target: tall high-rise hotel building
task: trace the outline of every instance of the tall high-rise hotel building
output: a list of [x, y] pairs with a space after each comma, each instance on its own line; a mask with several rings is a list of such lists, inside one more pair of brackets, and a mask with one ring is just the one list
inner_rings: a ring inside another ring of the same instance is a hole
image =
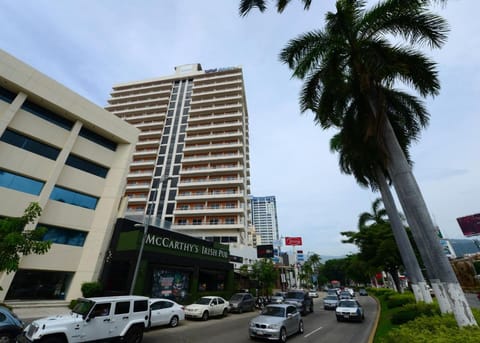
[[250, 188], [248, 119], [242, 69], [237, 67], [202, 70], [200, 63], [175, 67], [175, 75], [115, 85], [106, 109], [141, 130], [128, 177], [126, 191], [128, 202], [125, 215], [131, 217], [140, 215], [178, 232], [222, 243], [244, 243], [250, 218], [248, 203]]
[[261, 240], [261, 244], [273, 244], [275, 240], [279, 240], [279, 233], [277, 215], [276, 200], [275, 196], [271, 196], [255, 197], [251, 197], [252, 220], [257, 236], [260, 236]]

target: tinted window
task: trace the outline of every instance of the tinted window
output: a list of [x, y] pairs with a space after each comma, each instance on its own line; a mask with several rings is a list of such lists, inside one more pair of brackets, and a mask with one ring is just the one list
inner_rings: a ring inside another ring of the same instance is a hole
[[3, 187], [35, 195], [39, 195], [43, 187], [44, 183], [39, 181], [34, 180], [20, 175], [0, 170], [0, 187]]
[[6, 321], [6, 319], [7, 319], [5, 314], [0, 312], [0, 322]]
[[84, 127], [81, 128], [79, 135], [110, 150], [115, 151], [117, 147], [116, 143], [98, 134]]
[[83, 246], [87, 235], [87, 232], [58, 227], [50, 226], [42, 224], [39, 224], [38, 227], [46, 227], [47, 231], [41, 240], [46, 241], [50, 241], [57, 244], [62, 244], [76, 246]]
[[16, 96], [16, 94], [2, 87], [0, 87], [0, 99], [1, 99], [9, 103], [13, 102]]
[[134, 301], [134, 312], [138, 312], [147, 311], [148, 309], [148, 301], [146, 300], [136, 300], [138, 301]]
[[124, 301], [126, 302], [117, 302], [115, 306], [115, 314], [122, 314], [129, 313], [130, 309], [130, 302], [128, 301]]
[[55, 148], [23, 135], [8, 129], [7, 129], [1, 137], [0, 140], [12, 145], [45, 157], [55, 161], [60, 151], [60, 149]]
[[69, 190], [58, 186], [55, 186], [50, 196], [50, 199], [89, 209], [95, 209], [99, 198], [88, 195]]
[[105, 178], [108, 172], [108, 168], [106, 168], [95, 163], [74, 155], [69, 155], [69, 156], [66, 161], [66, 164], [70, 166], [81, 170], [86, 172], [100, 177]]
[[53, 112], [33, 103], [27, 100], [24, 103], [21, 108], [39, 117], [65, 129], [69, 130], [73, 127], [73, 122], [54, 113]]
[[219, 298], [216, 300], [218, 300], [218, 304], [223, 304], [224, 302], [224, 300]]

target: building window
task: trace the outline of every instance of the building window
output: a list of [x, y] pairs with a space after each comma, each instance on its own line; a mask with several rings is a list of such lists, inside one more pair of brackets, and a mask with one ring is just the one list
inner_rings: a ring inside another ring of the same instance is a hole
[[195, 218], [194, 220], [193, 218], [193, 225], [201, 225], [202, 223], [202, 219]]
[[6, 299], [33, 300], [42, 300], [65, 299], [65, 295], [73, 277], [73, 272], [53, 271], [31, 270], [20, 269], [16, 272], [6, 297]]
[[100, 177], [105, 178], [107, 174], [109, 169], [90, 161], [88, 161], [82, 158], [71, 154], [67, 159], [65, 164], [70, 166], [81, 170], [86, 172]]
[[189, 222], [185, 219], [179, 219], [177, 222], [178, 225], [187, 225], [188, 223]]
[[209, 224], [211, 225], [215, 225], [219, 224], [219, 219], [217, 218], [212, 218], [209, 220]]
[[2, 136], [1, 135], [0, 140], [7, 143], [17, 147], [31, 152], [53, 160], [56, 160], [61, 149], [56, 148], [27, 137], [10, 129], [6, 129]]
[[80, 247], [84, 245], [87, 234], [87, 232], [58, 227], [42, 224], [38, 224], [38, 227], [43, 227], [47, 228], [47, 231], [41, 240], [46, 241], [51, 241], [52, 243], [69, 245], [76, 246], [80, 246]]
[[50, 196], [50, 199], [53, 200], [89, 209], [95, 209], [98, 202], [98, 197], [91, 196], [73, 191], [57, 186], [55, 186]]
[[0, 87], [0, 99], [6, 102], [11, 103], [12, 103], [16, 96], [16, 94], [2, 87]]
[[235, 219], [233, 218], [226, 218], [225, 220], [225, 224], [235, 224]]
[[51, 111], [46, 109], [27, 100], [24, 103], [21, 108], [26, 111], [60, 127], [69, 130], [73, 127], [73, 122], [56, 114]]
[[80, 136], [89, 140], [110, 150], [115, 151], [117, 147], [117, 143], [114, 142], [90, 130], [84, 127], [82, 127], [80, 131], [79, 136]]
[[21, 176], [17, 174], [11, 173], [4, 170], [0, 170], [0, 187], [3, 187], [35, 195], [39, 195], [44, 185], [44, 182], [38, 181], [27, 177]]

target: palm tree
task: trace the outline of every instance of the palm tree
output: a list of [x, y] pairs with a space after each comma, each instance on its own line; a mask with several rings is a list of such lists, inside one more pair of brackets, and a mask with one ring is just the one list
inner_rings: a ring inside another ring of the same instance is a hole
[[[316, 120], [323, 128], [341, 127], [347, 118], [354, 118], [362, 124], [361, 133], [366, 141], [374, 142], [379, 156], [378, 161], [383, 161], [382, 170], [388, 171], [412, 231], [425, 263], [435, 278], [431, 280], [438, 296], [445, 294], [459, 326], [477, 325], [473, 315], [451, 266], [442, 250], [432, 221], [407, 159], [392, 126], [389, 115], [395, 102], [402, 99], [401, 93], [393, 87], [400, 82], [411, 87], [423, 97], [438, 94], [440, 87], [434, 62], [413, 48], [426, 43], [433, 48], [441, 47], [445, 41], [448, 27], [444, 19], [429, 12], [426, 7], [429, 1], [415, 0], [386, 0], [366, 10], [364, 1], [348, 0], [337, 0], [335, 13], [327, 12], [325, 29], [306, 33], [289, 42], [280, 55], [280, 59], [293, 70], [293, 75], [305, 81], [300, 98], [301, 111], [313, 110]], [[386, 36], [407, 41], [404, 45], [391, 43]], [[408, 114], [402, 118], [406, 122], [411, 121]], [[445, 310], [448, 306], [440, 306]]]
[[[330, 142], [331, 150], [339, 153], [339, 163], [341, 171], [346, 174], [353, 174], [360, 186], [371, 187], [372, 191], [380, 190], [386, 211], [390, 219], [390, 223], [402, 260], [410, 280], [416, 300], [431, 303], [432, 300], [415, 254], [396, 207], [385, 176], [376, 160], [378, 153], [375, 148], [375, 144], [369, 144], [363, 140], [362, 134], [357, 129], [361, 123], [351, 122], [351, 118], [344, 123], [342, 130], [333, 137]], [[412, 119], [421, 118], [423, 119], [398, 125], [396, 131], [405, 153], [409, 161], [408, 146], [412, 140], [417, 138], [422, 122], [426, 122], [426, 112], [424, 107], [414, 99], [410, 99], [414, 106], [400, 108], [400, 112], [412, 112]], [[391, 118], [395, 120], [396, 116], [391, 113]]]

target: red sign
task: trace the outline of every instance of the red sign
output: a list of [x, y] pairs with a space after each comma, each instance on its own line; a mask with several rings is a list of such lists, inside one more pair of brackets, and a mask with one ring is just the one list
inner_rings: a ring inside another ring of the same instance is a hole
[[463, 217], [457, 218], [457, 221], [463, 233], [466, 237], [476, 236], [480, 235], [480, 212], [479, 214], [475, 214]]
[[302, 245], [302, 238], [300, 237], [286, 237], [285, 240], [285, 244], [287, 245], [291, 245], [298, 246]]

